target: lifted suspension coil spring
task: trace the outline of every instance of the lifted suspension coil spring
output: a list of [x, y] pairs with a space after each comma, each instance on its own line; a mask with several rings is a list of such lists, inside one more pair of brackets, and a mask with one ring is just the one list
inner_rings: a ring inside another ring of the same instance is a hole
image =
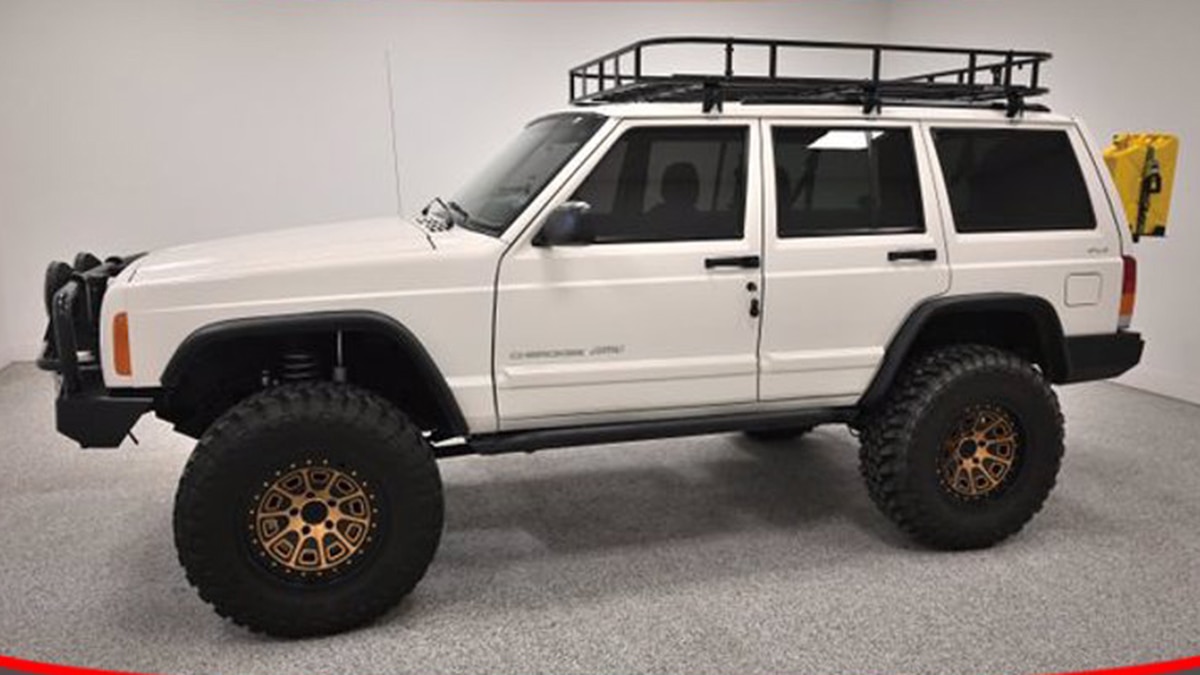
[[279, 377], [282, 382], [297, 382], [315, 380], [320, 376], [320, 365], [316, 356], [309, 352], [291, 352], [283, 354], [281, 359]]

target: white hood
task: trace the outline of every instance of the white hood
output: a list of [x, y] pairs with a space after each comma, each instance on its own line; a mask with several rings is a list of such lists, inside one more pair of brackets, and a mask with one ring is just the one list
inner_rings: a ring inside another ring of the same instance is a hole
[[130, 281], [134, 284], [166, 283], [284, 272], [292, 269], [355, 266], [434, 250], [424, 232], [415, 224], [398, 217], [387, 217], [281, 230], [215, 240], [154, 251], [137, 262]]

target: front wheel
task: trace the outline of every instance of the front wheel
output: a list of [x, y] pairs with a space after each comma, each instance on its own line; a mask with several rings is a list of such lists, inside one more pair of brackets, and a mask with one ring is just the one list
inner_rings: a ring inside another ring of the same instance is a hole
[[430, 447], [404, 416], [386, 401], [362, 389], [329, 383], [307, 383], [282, 386], [250, 397], [217, 420], [201, 439], [184, 472], [177, 492], [174, 521], [177, 550], [189, 580], [218, 613], [255, 631], [288, 637], [328, 634], [359, 626], [379, 616], [412, 590], [425, 573], [439, 542], [444, 518], [440, 476]]
[[902, 374], [882, 407], [868, 418], [862, 429], [861, 468], [870, 496], [880, 510], [917, 541], [936, 548], [955, 550], [988, 547], [1016, 533], [1040, 510], [1056, 481], [1063, 452], [1063, 421], [1056, 395], [1038, 370], [1015, 354], [987, 346], [963, 345], [939, 349], [916, 359]]

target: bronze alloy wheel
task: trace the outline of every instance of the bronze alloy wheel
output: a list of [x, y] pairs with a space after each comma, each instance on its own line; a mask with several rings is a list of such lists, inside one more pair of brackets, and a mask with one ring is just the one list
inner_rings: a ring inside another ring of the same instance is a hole
[[942, 486], [954, 496], [968, 501], [997, 496], [1012, 482], [1016, 465], [1020, 457], [1022, 442], [1019, 426], [1013, 414], [1001, 406], [986, 404], [969, 406], [947, 435], [943, 445], [939, 470]]
[[343, 573], [372, 548], [379, 515], [377, 501], [366, 480], [360, 479], [356, 472], [337, 469], [323, 461], [294, 465], [276, 472], [272, 480], [262, 484], [263, 491], [252, 496], [249, 531], [252, 551], [271, 571], [286, 577], [316, 581]]

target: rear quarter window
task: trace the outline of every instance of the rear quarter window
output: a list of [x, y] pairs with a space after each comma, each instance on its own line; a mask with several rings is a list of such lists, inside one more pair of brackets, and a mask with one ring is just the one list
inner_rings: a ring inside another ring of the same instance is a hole
[[1054, 230], [1083, 230], [1096, 228], [1096, 220], [1079, 161], [1065, 130], [989, 129], [942, 129], [933, 130], [935, 144], [950, 200], [956, 231], [964, 233]]

